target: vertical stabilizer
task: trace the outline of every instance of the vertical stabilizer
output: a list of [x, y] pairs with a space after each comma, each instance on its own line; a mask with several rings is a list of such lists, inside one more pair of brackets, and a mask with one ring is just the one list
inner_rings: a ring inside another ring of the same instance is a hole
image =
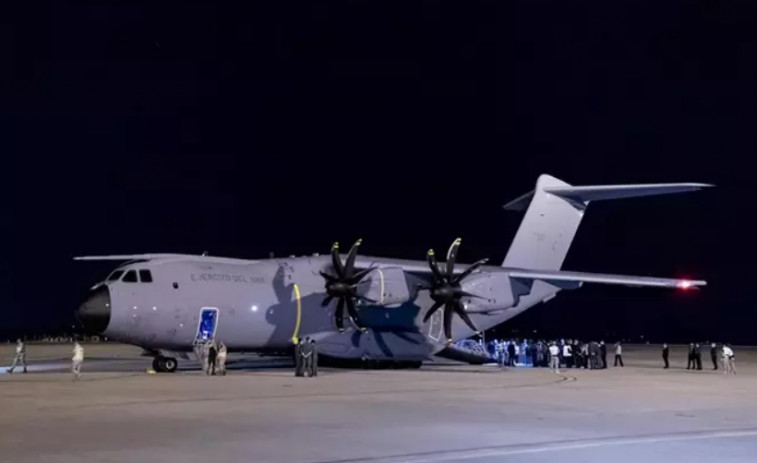
[[537, 181], [535, 190], [520, 197], [503, 207], [510, 210], [526, 210], [525, 215], [502, 265], [502, 267], [541, 270], [560, 270], [586, 209], [590, 201], [597, 201], [679, 193], [699, 190], [713, 185], [700, 183], [672, 183], [582, 186], [572, 186], [547, 174], [542, 174]]
[[506, 205], [505, 209], [518, 210], [527, 209], [502, 265], [502, 267], [547, 270], [560, 270], [580, 223], [589, 201], [571, 200], [544, 191], [549, 188], [570, 187], [567, 183], [543, 173], [537, 181], [535, 190]]

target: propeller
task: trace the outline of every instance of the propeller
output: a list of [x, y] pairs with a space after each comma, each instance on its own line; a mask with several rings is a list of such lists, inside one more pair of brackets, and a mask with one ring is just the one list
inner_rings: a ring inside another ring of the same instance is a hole
[[336, 241], [332, 246], [331, 251], [332, 265], [335, 275], [331, 275], [322, 271], [320, 273], [326, 281], [325, 285], [327, 296], [320, 304], [325, 307], [334, 299], [338, 299], [335, 315], [336, 325], [340, 332], [344, 332], [343, 321], [345, 306], [351, 320], [360, 331], [365, 332], [366, 328], [360, 326], [355, 302], [358, 298], [370, 300], [357, 294], [356, 290], [358, 283], [374, 268], [368, 268], [355, 272], [354, 265], [358, 249], [362, 240], [358, 239], [351, 248], [343, 265], [339, 253], [339, 245]]
[[432, 272], [432, 286], [424, 288], [430, 290], [430, 296], [434, 303], [425, 315], [423, 321], [426, 322], [439, 309], [444, 308], [444, 329], [448, 344], [452, 343], [451, 323], [453, 314], [457, 314], [477, 335], [481, 333], [474, 325], [466, 312], [461, 299], [465, 297], [481, 298], [478, 296], [462, 290], [461, 282], [489, 260], [485, 258], [476, 262], [459, 274], [454, 276], [455, 263], [459, 247], [461, 243], [461, 238], [457, 238], [450, 247], [447, 254], [446, 264], [441, 269], [437, 262], [434, 250], [430, 249], [427, 254], [427, 262]]

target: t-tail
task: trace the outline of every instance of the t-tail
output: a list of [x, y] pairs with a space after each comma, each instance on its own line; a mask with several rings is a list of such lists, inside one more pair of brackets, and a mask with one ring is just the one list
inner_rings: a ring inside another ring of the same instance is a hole
[[572, 186], [550, 175], [542, 174], [538, 179], [534, 190], [505, 205], [506, 210], [526, 210], [525, 214], [501, 267], [522, 269], [555, 271], [560, 270], [574, 238], [587, 207], [591, 201], [627, 198], [687, 192], [701, 189], [713, 185], [698, 183], [677, 183], [589, 186]]

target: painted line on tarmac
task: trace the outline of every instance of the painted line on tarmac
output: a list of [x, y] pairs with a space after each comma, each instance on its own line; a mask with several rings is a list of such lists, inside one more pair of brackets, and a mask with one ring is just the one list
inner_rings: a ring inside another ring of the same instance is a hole
[[603, 447], [664, 443], [682, 441], [747, 437], [757, 436], [757, 427], [746, 429], [720, 430], [711, 430], [631, 436], [618, 436], [593, 439], [585, 439], [545, 442], [541, 443], [504, 445], [455, 450], [435, 451], [380, 457], [372, 457], [321, 461], [316, 463], [357, 463], [361, 462], [382, 463], [427, 463], [443, 461], [455, 461], [514, 455], [567, 451]]

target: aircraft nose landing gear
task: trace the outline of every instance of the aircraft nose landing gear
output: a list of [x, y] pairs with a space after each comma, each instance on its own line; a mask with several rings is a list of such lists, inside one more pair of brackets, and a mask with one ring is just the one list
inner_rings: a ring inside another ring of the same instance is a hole
[[178, 366], [178, 361], [174, 358], [170, 357], [156, 356], [153, 361], [153, 369], [157, 372], [163, 372], [172, 373], [176, 371]]

